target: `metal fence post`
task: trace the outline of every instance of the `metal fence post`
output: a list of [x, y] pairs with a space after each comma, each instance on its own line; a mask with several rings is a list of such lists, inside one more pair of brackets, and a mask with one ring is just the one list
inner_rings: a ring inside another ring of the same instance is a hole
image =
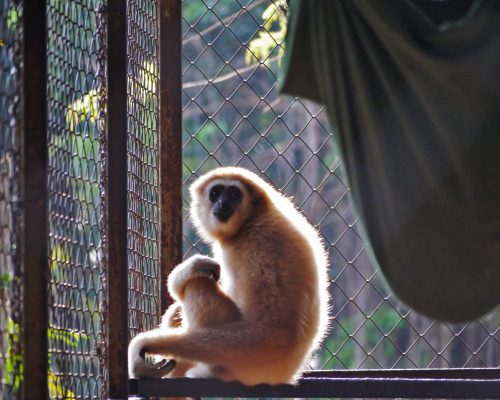
[[108, 196], [107, 209], [107, 253], [107, 319], [106, 323], [107, 351], [107, 394], [110, 399], [124, 399], [128, 397], [127, 349], [128, 343], [128, 281], [127, 258], [127, 46], [127, 27], [126, 8], [127, 2], [120, 0], [108, 0], [107, 46], [108, 78], [107, 140], [107, 192]]
[[160, 42], [160, 183], [160, 216], [161, 224], [160, 233], [161, 239], [160, 260], [161, 282], [162, 293], [161, 298], [161, 309], [163, 314], [169, 304], [170, 300], [166, 292], [166, 280], [169, 273], [174, 266], [182, 261], [182, 109], [181, 100], [182, 90], [181, 53], [182, 46], [181, 35], [181, 15], [182, 5], [180, 0], [160, 0], [159, 4]]
[[23, 286], [23, 352], [24, 366], [23, 399], [37, 399], [48, 398], [48, 340], [47, 336], [48, 318], [48, 258], [47, 167], [48, 154], [47, 145], [47, 104], [46, 83], [47, 79], [46, 4], [45, 0], [24, 1], [23, 14], [23, 36], [22, 102], [21, 145], [22, 187], [23, 209], [24, 209], [22, 238]]

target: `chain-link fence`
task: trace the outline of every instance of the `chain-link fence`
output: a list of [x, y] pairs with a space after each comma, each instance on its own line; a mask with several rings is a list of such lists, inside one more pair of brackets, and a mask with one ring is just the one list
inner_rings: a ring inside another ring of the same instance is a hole
[[22, 369], [21, 349], [22, 337], [22, 313], [21, 286], [22, 274], [20, 259], [20, 245], [21, 217], [19, 201], [20, 183], [20, 147], [19, 136], [21, 83], [20, 79], [22, 30], [19, 20], [23, 7], [12, 1], [3, 1], [0, 5], [0, 144], [0, 380], [0, 397], [14, 399], [19, 398], [20, 376]]
[[144, 0], [129, 0], [128, 5], [128, 153], [129, 170], [128, 175], [129, 239], [129, 283], [130, 325], [133, 335], [153, 328], [159, 324], [160, 308], [159, 231], [159, 122], [159, 38], [158, 5], [156, 1]]
[[[319, 369], [500, 367], [500, 313], [498, 308], [480, 320], [464, 324], [439, 323], [425, 318], [401, 304], [390, 291], [368, 256], [352, 203], [351, 194], [336, 148], [335, 140], [323, 109], [317, 105], [301, 99], [278, 95], [278, 80], [284, 27], [280, 1], [235, 1], [184, 0], [183, 7], [183, 114], [183, 133], [184, 181], [187, 186], [197, 176], [219, 165], [237, 165], [246, 167], [264, 176], [284, 193], [293, 197], [295, 203], [321, 232], [329, 252], [332, 307], [330, 332], [321, 350], [310, 364], [311, 368]], [[184, 249], [186, 257], [195, 252], [207, 253], [207, 249], [199, 240], [192, 228], [186, 213]], [[190, 200], [185, 192], [186, 208]]]
[[103, 371], [97, 348], [103, 341], [103, 318], [100, 307], [105, 296], [103, 289], [104, 267], [102, 260], [102, 229], [100, 221], [104, 204], [100, 196], [101, 160], [101, 130], [99, 104], [105, 85], [103, 74], [104, 60], [100, 59], [105, 45], [103, 33], [103, 20], [99, 10], [105, 5], [102, 1], [67, 2], [47, 1], [48, 57], [48, 101], [49, 191], [49, 255], [50, 259], [49, 318], [49, 393], [51, 398], [98, 398], [103, 382]]
[[[107, 204], [106, 180], [115, 178], [108, 175], [106, 154], [107, 148], [106, 136], [107, 74], [106, 41], [107, 2], [99, 0], [86, 0], [79, 2], [49, 1], [47, 14], [49, 75], [48, 84], [49, 133], [50, 245], [50, 315], [49, 344], [50, 350], [49, 389], [51, 398], [101, 398], [105, 395], [106, 319], [110, 312], [106, 303], [106, 227], [107, 209], [113, 204]], [[128, 132], [128, 246], [130, 325], [132, 334], [153, 328], [158, 322], [160, 310], [159, 300], [158, 231], [158, 81], [158, 26], [156, 1], [132, 1], [127, 2], [128, 42], [127, 104]]]

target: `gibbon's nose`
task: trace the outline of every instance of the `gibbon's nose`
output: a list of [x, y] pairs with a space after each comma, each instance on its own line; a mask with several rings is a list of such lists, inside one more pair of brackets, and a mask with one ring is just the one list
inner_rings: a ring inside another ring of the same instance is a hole
[[228, 200], [224, 199], [220, 199], [218, 203], [219, 204], [219, 208], [223, 210], [228, 210], [232, 209], [232, 208]]
[[220, 199], [215, 205], [215, 206], [212, 212], [215, 217], [221, 222], [227, 222], [232, 215], [234, 210], [232, 206], [228, 200], [224, 199]]

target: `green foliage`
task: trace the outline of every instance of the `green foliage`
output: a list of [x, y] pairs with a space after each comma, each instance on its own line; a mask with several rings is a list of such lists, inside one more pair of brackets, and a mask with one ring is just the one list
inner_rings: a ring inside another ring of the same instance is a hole
[[322, 351], [320, 358], [320, 364], [323, 369], [335, 369], [352, 368], [354, 364], [354, 353], [352, 341], [348, 333], [353, 331], [353, 325], [351, 320], [349, 318], [338, 321], [331, 334], [325, 342], [325, 348], [330, 349], [331, 353], [328, 351]]
[[13, 280], [13, 276], [9, 273], [4, 273], [0, 275], [0, 289], [5, 289], [10, 287]]
[[[196, 169], [200, 161], [200, 154], [206, 153], [208, 151], [213, 153], [217, 150], [221, 143], [225, 138], [229, 128], [225, 122], [223, 121], [216, 123], [212, 120], [208, 120], [198, 131], [192, 145], [186, 146], [183, 153], [183, 159], [184, 163], [188, 168], [185, 172], [183, 179], [187, 179], [192, 171]], [[219, 166], [215, 159], [211, 158], [205, 162], [205, 167], [209, 169]], [[187, 128], [190, 126], [189, 122], [186, 122]]]
[[23, 379], [23, 355], [17, 351], [20, 347], [19, 325], [9, 318], [7, 322], [7, 329], [8, 341], [5, 362], [3, 381], [6, 386], [10, 387], [11, 392], [15, 393], [19, 392], [21, 383]]
[[91, 90], [81, 98], [68, 105], [66, 115], [66, 123], [70, 132], [73, 134], [78, 123], [88, 120], [92, 122], [96, 122], [98, 115], [98, 101], [97, 90]]
[[287, 16], [281, 11], [286, 5], [286, 0], [277, 0], [268, 6], [262, 15], [263, 25], [263, 29], [258, 32], [257, 36], [248, 43], [248, 47], [245, 56], [245, 60], [247, 64], [251, 64], [255, 62], [263, 62], [268, 66], [271, 53], [277, 48], [278, 56], [281, 58], [284, 52], [284, 41], [286, 36], [287, 26]]
[[200, 6], [202, 5], [198, 2], [190, 1], [186, 1], [184, 2], [183, 3], [182, 12], [183, 16], [186, 21], [190, 22], [194, 21], [198, 19], [205, 13], [206, 9]]
[[371, 319], [380, 330], [385, 334], [387, 334], [395, 329], [398, 325], [402, 319], [395, 309], [388, 303], [384, 302], [380, 307], [378, 307], [371, 317]]
[[6, 17], [7, 24], [7, 28], [10, 30], [14, 30], [18, 22], [20, 17], [19, 12], [17, 8], [10, 8], [7, 13], [7, 19]]
[[88, 336], [82, 333], [77, 332], [73, 332], [62, 329], [52, 328], [48, 328], [48, 340], [61, 341], [70, 346], [76, 348], [79, 342], [84, 339], [88, 339]]
[[[20, 330], [19, 325], [9, 318], [7, 323], [8, 341], [3, 382], [11, 388], [11, 393], [15, 393], [19, 392], [23, 377], [24, 368], [23, 361], [23, 355], [14, 350], [20, 348]], [[49, 364], [48, 378], [49, 396], [53, 398], [75, 399], [75, 395], [71, 390], [67, 389], [62, 386], [61, 378], [55, 375]], [[87, 336], [77, 332], [71, 332], [49, 328], [48, 335], [49, 340], [58, 340], [62, 341], [68, 345], [77, 348], [78, 342]]]
[[140, 100], [141, 104], [146, 104], [157, 90], [159, 75], [158, 65], [156, 63], [149, 61], [145, 61], [142, 65], [137, 74], [137, 79], [128, 79], [128, 83], [129, 91], [132, 97], [138, 100]]
[[[6, 386], [10, 387], [12, 394], [19, 392], [24, 375], [23, 355], [15, 350], [20, 348], [20, 325], [9, 318], [7, 322], [8, 343], [7, 348], [3, 381]], [[49, 396], [52, 398], [59, 398], [72, 399], [76, 398], [75, 394], [70, 390], [63, 387], [60, 377], [55, 375], [49, 364], [48, 378]], [[77, 332], [72, 332], [50, 328], [48, 330], [48, 339], [61, 341], [70, 346], [76, 348], [79, 342], [87, 336]]]
[[61, 399], [59, 398], [70, 399], [76, 399], [75, 393], [68, 389], [67, 389], [62, 386], [62, 379], [54, 374], [53, 370], [49, 370], [48, 375], [48, 380], [49, 398], [54, 398]]
[[[20, 389], [24, 374], [23, 354], [18, 350], [21, 349], [20, 336], [20, 325], [10, 318], [7, 319], [7, 346], [4, 371], [3, 382], [6, 388], [9, 388], [9, 394], [12, 395], [18, 393]], [[88, 338], [86, 334], [55, 328], [49, 327], [47, 332], [48, 340], [61, 342], [70, 347], [76, 348], [82, 340], [87, 340]], [[75, 399], [76, 397], [72, 391], [64, 387], [62, 379], [55, 374], [49, 360], [48, 381], [49, 394], [50, 398], [56, 398]], [[68, 264], [71, 261], [69, 256], [60, 245], [56, 245], [52, 250], [50, 267], [52, 271], [57, 273], [54, 276], [56, 280], [60, 279], [59, 271], [61, 267]], [[5, 289], [11, 286], [13, 278], [10, 274], [5, 273], [0, 276], [0, 288]]]

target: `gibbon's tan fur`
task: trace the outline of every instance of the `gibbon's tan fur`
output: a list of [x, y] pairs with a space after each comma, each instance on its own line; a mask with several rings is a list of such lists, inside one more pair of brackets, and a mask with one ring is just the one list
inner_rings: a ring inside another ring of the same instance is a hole
[[[190, 188], [192, 200], [191, 213], [194, 224], [202, 238], [212, 246], [216, 262], [221, 265], [222, 294], [237, 307], [240, 317], [234, 320], [212, 324], [203, 324], [192, 329], [181, 322], [181, 328], [164, 327], [137, 335], [129, 345], [129, 370], [132, 376], [155, 376], [155, 370], [143, 360], [143, 353], [158, 354], [183, 362], [202, 363], [210, 367], [214, 377], [226, 380], [236, 380], [248, 385], [263, 383], [276, 384], [294, 381], [325, 333], [328, 322], [327, 259], [321, 240], [317, 232], [289, 200], [252, 172], [239, 168], [228, 167], [216, 169], [197, 179]], [[217, 186], [236, 187], [242, 192], [242, 197], [230, 219], [223, 223], [214, 216], [209, 198], [212, 189]], [[200, 298], [208, 293], [198, 286]], [[218, 370], [225, 371], [218, 377]]]

